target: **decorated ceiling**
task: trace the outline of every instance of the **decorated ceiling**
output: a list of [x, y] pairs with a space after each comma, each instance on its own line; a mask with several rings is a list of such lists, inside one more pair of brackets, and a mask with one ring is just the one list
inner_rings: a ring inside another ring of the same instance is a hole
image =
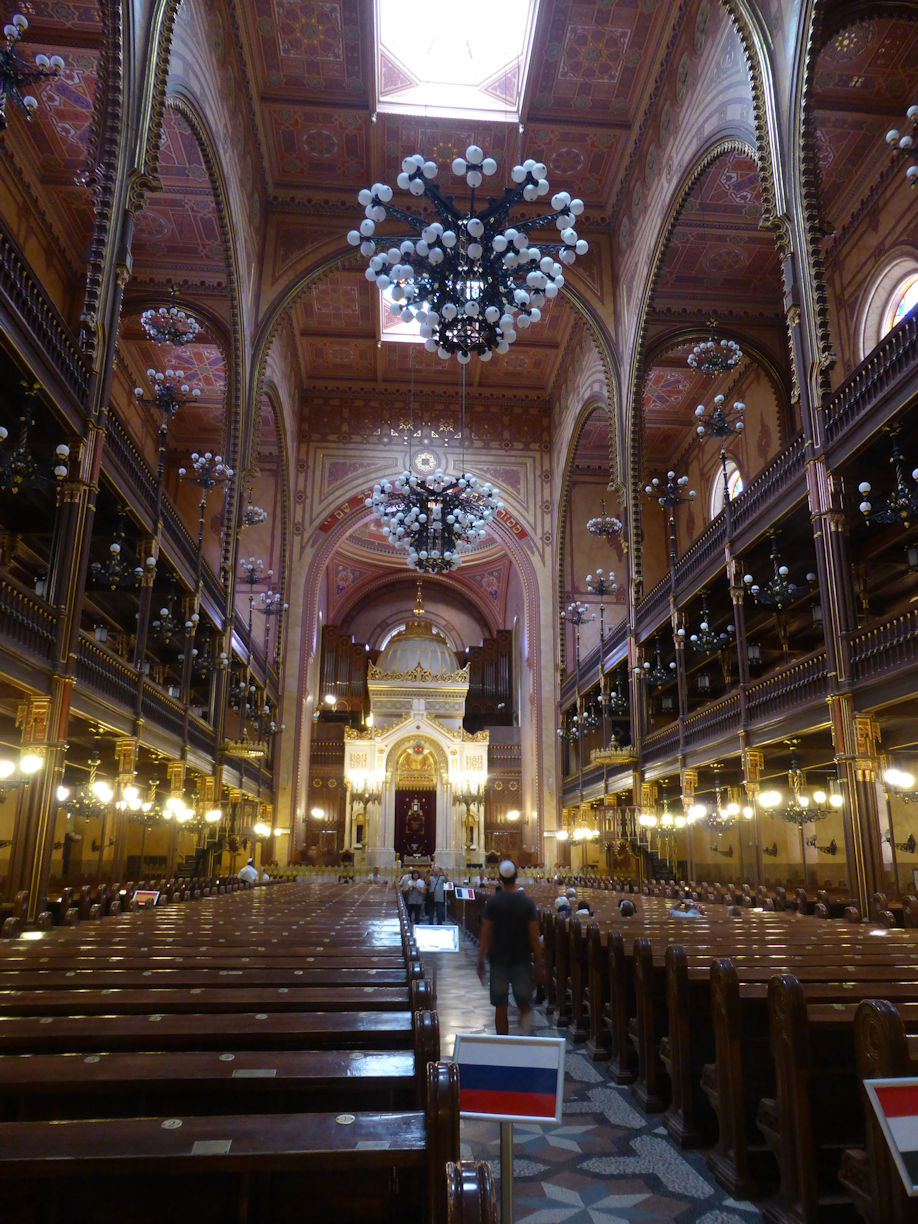
[[[258, 333], [274, 337], [265, 360], [289, 380], [277, 413], [267, 402], [249, 418], [251, 458], [262, 473], [288, 470], [293, 516], [322, 522], [335, 505], [364, 497], [382, 460], [400, 462], [420, 445], [450, 463], [458, 453], [502, 472], [518, 520], [553, 510], [534, 473], [554, 446], [553, 426], [567, 420], [572, 355], [589, 348], [599, 369], [600, 334], [625, 335], [637, 316], [638, 286], [653, 275], [633, 416], [646, 469], [675, 463], [691, 441], [693, 406], [712, 388], [686, 367], [686, 356], [713, 317], [727, 334], [747, 340], [751, 363], [765, 353], [775, 378], [787, 380], [783, 285], [774, 232], [764, 227], [764, 183], [750, 145], [751, 91], [739, 41], [724, 7], [709, 0], [541, 0], [518, 124], [377, 112], [372, 4], [359, 0], [184, 0], [176, 24], [156, 172], [135, 219], [119, 349], [134, 386], [148, 368], [177, 365], [202, 395], [175, 420], [169, 455], [229, 447], [240, 422], [235, 350], [241, 333], [239, 301], [246, 300], [248, 345]], [[449, 162], [473, 142], [495, 157], [501, 186], [513, 164], [529, 156], [544, 161], [553, 190], [568, 189], [586, 202], [580, 231], [591, 243], [569, 280], [576, 293], [557, 298], [505, 357], [461, 371], [415, 345], [382, 338], [379, 295], [343, 238], [360, 217], [356, 192], [378, 180], [394, 183], [403, 155], [417, 150], [441, 163], [441, 184], [452, 191]], [[62, 77], [44, 86], [35, 119], [5, 132], [7, 189], [21, 211], [23, 242], [43, 243], [50, 295], [75, 335], [81, 327], [85, 256], [92, 243], [100, 123], [109, 71], [101, 6], [91, 0], [27, 0], [28, 48], [64, 56]], [[862, 206], [865, 171], [883, 174], [888, 160], [881, 134], [904, 114], [918, 61], [918, 23], [885, 17], [853, 23], [834, 33], [819, 52], [813, 78], [812, 135], [819, 171], [819, 203], [828, 236], [848, 225]], [[166, 301], [172, 285], [205, 324], [196, 342], [177, 353], [151, 345], [138, 325], [141, 310]], [[608, 420], [601, 411], [581, 429], [574, 468], [597, 478], [610, 463]], [[331, 564], [384, 565], [385, 544], [362, 519]], [[666, 232], [662, 221], [677, 183], [716, 132], [733, 136], [693, 181]], [[789, 4], [759, 5], [775, 39], [785, 30]], [[642, 242], [643, 262], [626, 285], [622, 270]]]

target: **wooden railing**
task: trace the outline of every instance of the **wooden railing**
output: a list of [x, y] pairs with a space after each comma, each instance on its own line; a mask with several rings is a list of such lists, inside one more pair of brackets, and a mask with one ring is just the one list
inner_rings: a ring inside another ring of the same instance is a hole
[[56, 616], [52, 608], [7, 575], [0, 579], [0, 631], [5, 645], [22, 651], [38, 659], [51, 660], [54, 649]]
[[[767, 465], [730, 504], [729, 510], [732, 522], [732, 532], [734, 537], [760, 515], [770, 514], [774, 516], [780, 495], [799, 480], [804, 468], [805, 456], [805, 444], [801, 434]], [[805, 496], [805, 486], [800, 482], [800, 497]]]
[[216, 753], [216, 742], [215, 729], [204, 720], [191, 715], [188, 720], [188, 742], [189, 746], [196, 749], [207, 756], [214, 757]]
[[747, 691], [747, 714], [749, 722], [753, 723], [766, 714], [771, 717], [822, 699], [826, 696], [826, 657], [824, 652], [817, 652], [780, 670], [748, 686]]
[[858, 631], [850, 635], [850, 657], [853, 675], [856, 680], [862, 680], [881, 675], [906, 664], [914, 664], [918, 659], [918, 610], [912, 609], [885, 622]]
[[130, 711], [136, 708], [138, 681], [138, 672], [118, 656], [98, 643], [85, 632], [81, 632], [77, 644], [77, 681], [89, 690]]
[[646, 735], [643, 740], [641, 756], [645, 763], [676, 755], [679, 751], [680, 743], [680, 729], [678, 720]]
[[154, 523], [156, 511], [155, 486], [155, 475], [131, 437], [125, 425], [114, 412], [110, 412], [105, 442], [106, 458], [115, 469], [119, 470], [130, 493], [133, 505], [144, 512], [150, 525]]
[[32, 333], [41, 349], [78, 400], [82, 400], [88, 375], [88, 366], [63, 319], [45, 297], [8, 237], [0, 233], [0, 287]]
[[702, 744], [706, 741], [719, 739], [726, 734], [740, 731], [740, 696], [738, 692], [734, 692], [686, 717], [683, 724], [683, 749]]
[[185, 712], [182, 704], [161, 691], [148, 680], [144, 680], [141, 711], [144, 718], [148, 719], [161, 729], [166, 730], [182, 740], [185, 732]]
[[647, 594], [638, 605], [636, 615], [639, 635], [643, 637], [669, 616], [671, 585], [671, 576], [667, 573]]
[[834, 443], [859, 421], [868, 416], [882, 399], [889, 395], [899, 382], [909, 377], [914, 378], [918, 367], [918, 315], [913, 312], [885, 336], [859, 367], [839, 387], [822, 408], [825, 418], [826, 437], [829, 443]]

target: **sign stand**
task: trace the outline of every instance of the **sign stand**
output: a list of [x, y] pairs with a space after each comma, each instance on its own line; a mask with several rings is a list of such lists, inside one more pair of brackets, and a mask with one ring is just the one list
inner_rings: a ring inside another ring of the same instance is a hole
[[565, 1039], [481, 1034], [457, 1034], [453, 1058], [459, 1069], [460, 1091], [460, 1117], [500, 1121], [501, 1223], [513, 1224], [513, 1121], [541, 1124], [562, 1122]]
[[503, 1120], [500, 1124], [500, 1157], [501, 1179], [501, 1224], [512, 1224], [513, 1216], [513, 1122]]

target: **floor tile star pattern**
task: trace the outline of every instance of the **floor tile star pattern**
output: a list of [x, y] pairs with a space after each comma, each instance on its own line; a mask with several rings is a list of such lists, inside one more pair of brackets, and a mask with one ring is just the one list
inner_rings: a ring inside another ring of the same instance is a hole
[[[637, 1107], [630, 1089], [611, 1084], [601, 1063], [593, 1063], [569, 1040], [566, 1053], [564, 1119], [561, 1126], [514, 1125], [514, 1224], [759, 1224], [763, 1216], [753, 1203], [733, 1200], [713, 1181], [701, 1153], [681, 1151], [668, 1137], [657, 1116], [646, 1115]], [[458, 952], [423, 954], [426, 972], [436, 980], [443, 1058], [451, 1057], [456, 1033], [493, 1032], [493, 1010], [475, 972], [476, 946], [462, 933]], [[469, 1119], [461, 1122], [462, 1158], [490, 1161], [500, 1195], [500, 1124]], [[533, 1034], [546, 1036], [558, 1034], [537, 1007]], [[511, 1006], [511, 1034], [515, 1031]]]

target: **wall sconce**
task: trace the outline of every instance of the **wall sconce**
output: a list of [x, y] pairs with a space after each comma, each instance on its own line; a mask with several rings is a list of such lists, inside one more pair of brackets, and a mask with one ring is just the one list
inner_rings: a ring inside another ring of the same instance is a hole
[[108, 630], [106, 626], [102, 625], [96, 625], [94, 629], [94, 638], [97, 643], [103, 644], [107, 642], [108, 634]]
[[776, 841], [769, 847], [763, 847], [761, 852], [765, 855], [771, 857], [776, 858], [778, 853], [778, 847]]
[[314, 807], [310, 810], [310, 814], [315, 820], [320, 820], [324, 819], [325, 813], [323, 808], [319, 807]]
[[817, 835], [814, 834], [804, 840], [807, 847], [814, 848], [817, 852], [833, 856], [837, 855], [838, 851], [838, 846], [834, 837], [828, 845], [817, 845]]
[[750, 665], [758, 665], [761, 661], [761, 650], [758, 642], [747, 642], [747, 660]]
[[725, 850], [715, 845], [711, 845], [710, 850], [714, 853], [726, 858], [732, 858], [734, 854], [734, 848], [732, 842]]
[[710, 675], [706, 672], [700, 672], [696, 679], [696, 685], [699, 692], [708, 692], [711, 688], [711, 680]]
[[505, 815], [508, 822], [516, 822], [520, 820], [521, 812], [516, 809], [508, 810]]

